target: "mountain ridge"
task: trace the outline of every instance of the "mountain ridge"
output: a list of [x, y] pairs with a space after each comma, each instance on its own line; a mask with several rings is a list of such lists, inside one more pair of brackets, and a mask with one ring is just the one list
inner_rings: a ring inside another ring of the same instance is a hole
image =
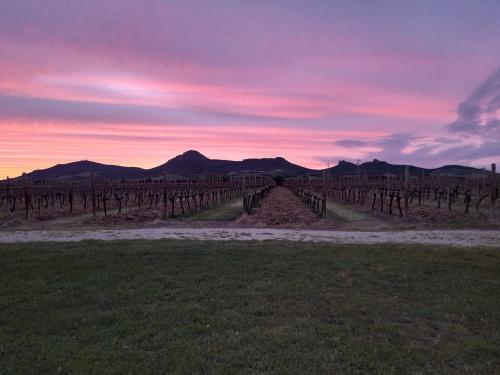
[[[14, 180], [27, 177], [34, 181], [49, 180], [77, 180], [88, 179], [93, 173], [96, 177], [117, 180], [128, 180], [162, 176], [165, 175], [183, 177], [205, 175], [238, 174], [245, 172], [261, 172], [277, 176], [312, 175], [322, 175], [323, 171], [333, 176], [364, 174], [371, 175], [382, 175], [387, 174], [400, 175], [404, 174], [406, 165], [393, 164], [376, 159], [358, 165], [341, 159], [336, 166], [319, 170], [307, 168], [290, 162], [283, 157], [267, 158], [249, 158], [238, 161], [218, 159], [211, 159], [195, 150], [189, 150], [156, 167], [148, 169], [107, 164], [86, 160], [54, 165], [48, 168], [35, 170], [13, 179]], [[437, 168], [423, 168], [410, 165], [410, 174], [418, 176], [422, 175], [443, 174], [462, 176], [472, 174], [482, 174], [484, 170], [466, 166], [454, 165], [447, 165]]]

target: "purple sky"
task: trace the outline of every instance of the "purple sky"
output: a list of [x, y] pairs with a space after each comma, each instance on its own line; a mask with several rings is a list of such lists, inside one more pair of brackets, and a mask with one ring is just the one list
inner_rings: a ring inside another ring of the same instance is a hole
[[367, 161], [376, 158], [399, 164], [410, 163], [431, 167], [448, 164], [483, 166], [500, 161], [500, 1], [210, 1], [46, 1], [0, 0], [0, 141], [0, 178], [63, 162], [86, 158], [101, 162], [152, 167], [188, 149], [196, 149], [210, 157], [235, 159], [280, 156], [309, 167], [321, 168], [340, 159]]

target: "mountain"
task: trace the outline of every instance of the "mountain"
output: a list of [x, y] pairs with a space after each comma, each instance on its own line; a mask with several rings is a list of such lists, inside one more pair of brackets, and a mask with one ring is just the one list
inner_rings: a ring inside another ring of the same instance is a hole
[[280, 157], [274, 158], [246, 159], [240, 161], [236, 161], [213, 159], [209, 159], [197, 151], [191, 150], [170, 160], [164, 164], [149, 170], [150, 175], [161, 175], [165, 174], [172, 175], [190, 175], [215, 174], [240, 173], [246, 171], [259, 171], [273, 174], [288, 175], [294, 175], [314, 172], [314, 171], [289, 162], [285, 159]]
[[19, 177], [27, 177], [34, 181], [53, 180], [67, 181], [72, 180], [81, 180], [90, 178], [93, 173], [96, 178], [105, 178], [115, 180], [127, 180], [167, 175], [175, 176], [213, 175], [218, 174], [241, 173], [245, 171], [255, 171], [264, 172], [274, 175], [286, 176], [318, 172], [289, 162], [285, 159], [280, 157], [274, 158], [248, 159], [237, 161], [210, 159], [197, 151], [191, 150], [175, 157], [158, 167], [150, 169], [103, 164], [86, 160], [56, 165], [46, 169], [36, 170]]
[[23, 176], [31, 178], [33, 181], [48, 180], [78, 180], [91, 178], [92, 172], [96, 178], [123, 179], [133, 179], [139, 177], [147, 176], [147, 171], [143, 169], [134, 167], [126, 167], [114, 165], [110, 165], [84, 160], [85, 161], [80, 161], [63, 164], [58, 164], [52, 167], [45, 169], [36, 170]]
[[[345, 161], [339, 161], [338, 165], [328, 169], [328, 174], [336, 176], [347, 175], [365, 174], [369, 176], [383, 175], [387, 174], [400, 175], [404, 175], [406, 166], [402, 165], [391, 164], [384, 161], [379, 161], [377, 158], [372, 161], [363, 163], [359, 165]], [[412, 166], [410, 166], [410, 175], [421, 175], [422, 173], [429, 174], [431, 170]]]
[[484, 174], [486, 171], [483, 169], [479, 169], [471, 167], [466, 166], [454, 165], [447, 165], [445, 166], [431, 170], [431, 174], [450, 175], [459, 175], [480, 174]]
[[[374, 159], [373, 161], [363, 163], [359, 165], [349, 162], [341, 160], [338, 165], [327, 169], [329, 175], [337, 176], [348, 175], [365, 174], [369, 176], [377, 176], [389, 174], [398, 176], [403, 174], [404, 176], [406, 165], [391, 164], [387, 162]], [[483, 170], [467, 166], [453, 165], [448, 165], [434, 169], [430, 169], [422, 168], [410, 165], [409, 168], [410, 175], [416, 176], [427, 175], [443, 175], [464, 176], [472, 174], [479, 174], [484, 173]]]
[[[251, 172], [256, 171], [268, 173], [274, 176], [321, 175], [323, 171], [310, 169], [291, 163], [282, 157], [270, 158], [255, 158], [238, 161], [211, 159], [194, 150], [190, 150], [157, 167], [146, 169], [103, 164], [86, 160], [56, 165], [51, 168], [36, 170], [21, 177], [28, 177], [34, 181], [51, 180], [59, 180], [63, 181], [88, 179], [93, 173], [98, 178], [103, 178], [115, 180], [130, 180], [138, 178], [156, 177], [165, 175], [174, 176], [187, 176], [225, 174], [238, 174], [246, 171]], [[341, 160], [337, 165], [326, 170], [329, 175], [335, 176], [365, 174], [372, 176], [388, 174], [403, 175], [405, 170], [405, 166], [392, 164], [376, 159], [359, 165]], [[415, 176], [444, 174], [459, 176], [485, 173], [482, 170], [470, 167], [455, 165], [449, 165], [434, 169], [425, 169], [410, 165], [410, 173]]]

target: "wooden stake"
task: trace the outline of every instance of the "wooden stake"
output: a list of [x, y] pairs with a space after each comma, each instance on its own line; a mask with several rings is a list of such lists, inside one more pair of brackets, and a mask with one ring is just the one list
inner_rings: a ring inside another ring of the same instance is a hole
[[246, 184], [246, 176], [244, 173], [243, 176], [242, 188], [243, 202], [243, 213], [246, 213], [247, 209]]
[[407, 217], [408, 215], [408, 210], [409, 190], [409, 181], [410, 177], [409, 172], [409, 167], [407, 164], [405, 167], [405, 168], [404, 191], [405, 189], [404, 196], [404, 216]]
[[166, 219], [167, 219], [168, 216], [167, 205], [168, 196], [167, 192], [166, 175], [164, 175], [163, 180], [162, 188], [163, 198], [163, 218]]
[[325, 219], [326, 217], [326, 178], [325, 174], [326, 174], [325, 170], [323, 170], [323, 182], [322, 201], [322, 218]]
[[495, 217], [495, 207], [497, 198], [497, 183], [496, 168], [496, 164], [492, 162], [491, 167], [491, 178], [490, 189], [491, 209], [491, 218], [494, 219]]
[[91, 199], [93, 215], [95, 218], [96, 214], [96, 203], [95, 184], [95, 180], [94, 173], [92, 173], [91, 176]]
[[29, 222], [30, 216], [30, 202], [31, 198], [29, 192], [28, 184], [27, 181], [24, 181], [24, 196], [25, 210], [25, 214], [26, 220], [28, 220]]

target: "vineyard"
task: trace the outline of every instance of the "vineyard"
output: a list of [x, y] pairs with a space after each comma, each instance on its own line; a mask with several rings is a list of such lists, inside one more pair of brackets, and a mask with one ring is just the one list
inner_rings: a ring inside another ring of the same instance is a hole
[[[358, 175], [350, 176], [301, 176], [275, 180], [269, 176], [255, 173], [230, 177], [226, 176], [217, 176], [189, 179], [152, 178], [125, 182], [119, 182], [92, 178], [86, 181], [68, 183], [54, 182], [33, 183], [27, 180], [6, 181], [0, 185], [0, 223], [9, 221], [20, 222], [41, 221], [86, 215], [95, 221], [110, 218], [125, 221], [141, 215], [145, 222], [157, 219], [174, 219], [239, 200], [244, 219], [238, 223], [274, 225], [303, 222], [303, 228], [316, 222], [297, 206], [309, 207], [316, 219], [336, 217], [337, 207], [347, 207], [382, 220], [386, 217], [406, 222], [425, 216], [432, 223], [437, 223], [444, 218], [494, 219], [498, 195], [499, 177], [493, 164], [490, 174], [457, 177], [440, 175], [411, 175], [408, 167], [402, 176], [391, 175], [377, 176]], [[277, 182], [293, 194], [280, 190], [278, 194], [271, 194]], [[249, 220], [267, 199], [276, 201], [266, 205], [264, 210]]]
[[29, 220], [35, 218], [40, 219], [62, 215], [74, 215], [90, 213], [95, 217], [113, 215], [121, 215], [132, 210], [139, 210], [160, 213], [162, 218], [173, 218], [209, 208], [229, 200], [239, 198], [243, 200], [243, 211], [250, 213], [259, 206], [272, 186], [272, 178], [265, 176], [243, 176], [237, 179], [227, 178], [220, 176], [187, 180], [169, 180], [165, 178], [138, 180], [134, 182], [121, 182], [99, 181], [92, 178], [88, 181], [76, 183], [51, 183], [35, 184], [25, 181], [0, 184], [0, 208], [3, 212], [3, 217], [16, 216]]
[[454, 211], [457, 215], [470, 214], [472, 209], [477, 215], [495, 217], [496, 202], [499, 196], [500, 178], [493, 163], [491, 173], [480, 176], [461, 177], [445, 176], [411, 176], [407, 167], [404, 176], [387, 175], [383, 176], [371, 176], [361, 175], [341, 177], [331, 177], [325, 176], [321, 178], [299, 177], [287, 179], [285, 185], [297, 195], [315, 212], [322, 217], [326, 216], [327, 212], [326, 208], [328, 200], [336, 200], [363, 209], [398, 216], [402, 218], [409, 217], [420, 207], [426, 207], [432, 209]]

